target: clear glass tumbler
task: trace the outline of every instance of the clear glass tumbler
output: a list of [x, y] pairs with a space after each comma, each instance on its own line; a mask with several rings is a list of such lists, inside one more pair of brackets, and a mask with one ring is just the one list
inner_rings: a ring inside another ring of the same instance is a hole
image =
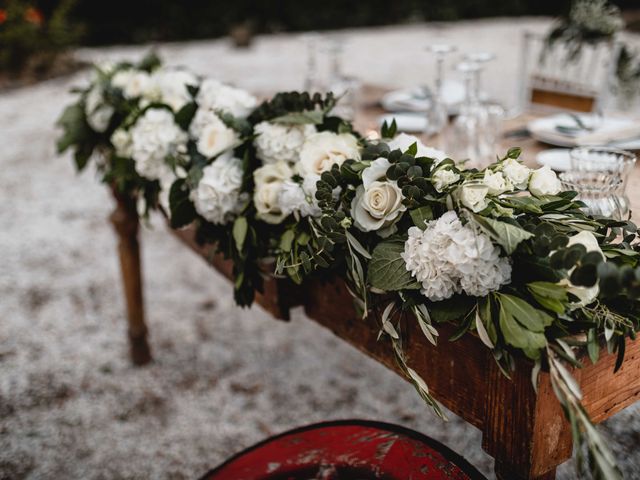
[[559, 177], [565, 190], [577, 191], [578, 195], [577, 199], [585, 203], [586, 207], [585, 213], [594, 216], [599, 216], [610, 217], [619, 220], [626, 219], [629, 213], [628, 204], [623, 204], [618, 193], [621, 187], [622, 181], [619, 177], [612, 176], [601, 172], [585, 171], [572, 171], [561, 173]]
[[617, 187], [615, 194], [618, 198], [618, 202], [620, 205], [622, 218], [626, 218], [630, 210], [630, 203], [626, 192], [629, 176], [635, 165], [636, 161], [636, 156], [631, 152], [614, 148], [593, 146], [586, 146], [572, 149], [570, 153], [571, 164], [571, 168], [573, 172], [597, 174], [611, 179], [611, 182], [615, 183]]

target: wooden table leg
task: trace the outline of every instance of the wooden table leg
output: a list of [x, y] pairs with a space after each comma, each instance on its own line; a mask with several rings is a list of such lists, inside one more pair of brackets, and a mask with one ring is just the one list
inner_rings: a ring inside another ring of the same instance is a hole
[[530, 370], [521, 365], [517, 371], [512, 373], [512, 380], [506, 379], [492, 360], [488, 369], [489, 385], [488, 400], [486, 406], [486, 422], [483, 428], [483, 448], [496, 459], [495, 469], [497, 478], [507, 480], [551, 480], [555, 478], [556, 467], [572, 457], [572, 439], [570, 427], [564, 416], [562, 409], [553, 392], [548, 373], [540, 373], [538, 380], [538, 394], [534, 391], [531, 381]]
[[125, 295], [128, 324], [128, 333], [130, 344], [130, 351], [132, 362], [136, 365], [143, 365], [151, 361], [151, 354], [147, 339], [147, 330], [144, 319], [144, 315], [140, 251], [138, 238], [139, 222], [135, 199], [129, 196], [114, 192], [116, 207], [110, 218], [118, 237], [118, 246], [123, 285]]

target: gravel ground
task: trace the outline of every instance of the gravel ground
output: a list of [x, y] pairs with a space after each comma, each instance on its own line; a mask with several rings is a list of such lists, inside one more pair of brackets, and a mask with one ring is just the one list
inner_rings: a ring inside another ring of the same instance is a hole
[[[443, 441], [491, 477], [492, 460], [480, 449], [481, 433], [453, 415], [447, 424], [435, 418], [406, 382], [344, 344], [297, 312], [290, 324], [276, 322], [258, 308], [242, 310], [233, 306], [230, 285], [171, 237], [157, 218], [142, 234], [147, 312], [155, 363], [143, 368], [130, 367], [114, 237], [106, 218], [112, 208], [111, 198], [90, 172], [75, 176], [70, 158], [55, 158], [53, 121], [70, 98], [66, 91], [87, 76], [85, 71], [73, 77], [51, 81], [0, 95], [0, 197], [3, 205], [0, 214], [0, 478], [171, 479], [194, 478], [237, 451], [269, 435], [306, 423], [339, 418], [366, 418], [400, 423]], [[525, 27], [545, 29], [549, 21], [526, 19], [518, 22], [502, 20], [350, 31], [347, 36], [346, 71], [383, 85], [409, 85], [429, 76], [429, 63], [414, 60], [425, 42], [438, 39], [498, 52], [501, 72], [513, 67], [520, 30]], [[195, 70], [260, 92], [301, 87], [304, 63], [298, 36], [260, 37], [251, 50], [233, 51], [224, 40], [159, 46], [168, 63], [186, 65]], [[602, 426], [629, 478], [640, 478], [638, 445], [640, 426], [636, 408], [629, 408]], [[144, 47], [80, 50], [77, 55], [88, 60], [138, 55]], [[493, 92], [515, 91], [514, 79], [503, 73], [490, 83]], [[574, 478], [570, 464], [562, 466], [559, 479]]]

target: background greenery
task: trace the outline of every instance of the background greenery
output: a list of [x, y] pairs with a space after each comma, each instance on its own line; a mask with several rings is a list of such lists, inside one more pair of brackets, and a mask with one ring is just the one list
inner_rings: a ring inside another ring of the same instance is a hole
[[[221, 36], [227, 34], [234, 25], [250, 23], [255, 32], [314, 30], [389, 24], [409, 21], [432, 20], [449, 20], [508, 15], [556, 15], [568, 10], [571, 0], [368, 0], [364, 1], [342, 0], [307, 1], [303, 0], [237, 0], [233, 1], [199, 0], [178, 1], [174, 0], [113, 0], [107, 1], [79, 0], [73, 14], [75, 18], [86, 26], [85, 42], [89, 44], [127, 43], [154, 40], [175, 40]], [[44, 11], [50, 11], [59, 1], [38, 1]], [[616, 0], [617, 5], [630, 8], [637, 4], [637, 0]]]

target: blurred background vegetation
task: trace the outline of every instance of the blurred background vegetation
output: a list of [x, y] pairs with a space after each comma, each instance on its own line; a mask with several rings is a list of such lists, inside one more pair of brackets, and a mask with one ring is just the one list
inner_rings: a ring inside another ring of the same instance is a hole
[[[94, 45], [136, 43], [221, 37], [239, 29], [245, 34], [287, 31], [320, 30], [426, 21], [467, 19], [485, 17], [529, 15], [560, 15], [569, 9], [571, 0], [370, 0], [364, 1], [342, 0], [303, 1], [297, 0], [237, 0], [231, 1], [191, 0], [185, 1], [161, 0], [0, 0], [0, 70], [6, 74], [43, 71], [50, 67], [66, 47], [79, 44]], [[618, 0], [614, 2], [622, 8], [638, 8], [638, 0]]]

